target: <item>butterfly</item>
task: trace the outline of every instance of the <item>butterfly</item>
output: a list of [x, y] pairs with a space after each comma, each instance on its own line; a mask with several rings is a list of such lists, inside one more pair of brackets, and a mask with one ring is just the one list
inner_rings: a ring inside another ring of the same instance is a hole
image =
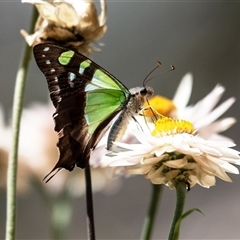
[[[55, 123], [55, 130], [58, 134], [59, 139], [57, 145], [59, 149], [59, 157], [58, 161], [52, 170], [46, 177], [50, 176], [53, 172], [57, 172], [63, 168], [72, 171], [75, 166], [85, 168], [90, 158], [92, 152], [102, 137], [110, 127], [107, 143], [107, 150], [113, 150], [113, 141], [121, 139], [126, 129], [127, 124], [130, 119], [139, 114], [142, 109], [144, 103], [149, 97], [153, 95], [153, 88], [144, 86], [135, 88], [129, 90], [116, 78], [104, 69], [88, 58], [79, 53], [67, 48], [49, 43], [35, 45], [33, 51], [36, 62], [39, 68], [45, 76], [47, 81], [51, 99], [56, 110], [53, 116]], [[111, 123], [113, 119], [116, 119], [112, 125]]]

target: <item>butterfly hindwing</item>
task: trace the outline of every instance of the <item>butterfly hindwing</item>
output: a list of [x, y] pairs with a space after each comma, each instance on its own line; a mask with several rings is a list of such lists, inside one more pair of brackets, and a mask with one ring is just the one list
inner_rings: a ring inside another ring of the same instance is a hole
[[34, 55], [38, 66], [45, 76], [47, 81], [51, 99], [57, 111], [53, 115], [55, 122], [55, 131], [58, 132], [59, 140], [57, 144], [60, 154], [59, 159], [53, 171], [59, 168], [65, 168], [69, 170], [73, 169], [75, 164], [83, 169], [89, 160], [91, 151], [96, 145], [107, 128], [112, 119], [120, 112], [127, 103], [130, 97], [128, 89], [113, 76], [88, 58], [72, 50], [56, 45], [44, 43], [46, 44], [39, 44], [34, 47]]

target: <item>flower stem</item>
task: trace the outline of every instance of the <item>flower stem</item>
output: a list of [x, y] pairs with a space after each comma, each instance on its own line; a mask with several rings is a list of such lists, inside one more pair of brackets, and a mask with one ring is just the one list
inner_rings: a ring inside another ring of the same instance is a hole
[[177, 240], [179, 237], [179, 231], [175, 231], [176, 229], [176, 225], [178, 221], [181, 217], [183, 213], [184, 206], [186, 194], [186, 183], [184, 182], [177, 182], [175, 186], [176, 190], [176, 196], [177, 198], [175, 211], [173, 220], [171, 228], [169, 235], [168, 240]]
[[151, 201], [149, 207], [148, 214], [145, 218], [143, 227], [141, 237], [142, 240], [149, 240], [151, 237], [152, 232], [156, 215], [159, 204], [159, 200], [161, 195], [163, 185], [156, 184], [152, 184], [152, 192]]
[[72, 196], [68, 189], [67, 185], [64, 186], [62, 191], [53, 195], [48, 192], [46, 188], [41, 181], [40, 182], [38, 178], [32, 178], [32, 182], [35, 189], [36, 189], [40, 196], [47, 210], [50, 215], [49, 217], [51, 221], [51, 235], [53, 240], [59, 240], [68, 239], [67, 236], [67, 232], [71, 221], [72, 215]]
[[88, 240], [95, 240], [95, 236], [94, 221], [93, 201], [92, 190], [91, 177], [91, 173], [89, 163], [88, 163], [85, 169], [85, 173], [86, 191], [86, 196], [87, 214], [87, 220], [88, 236]]
[[54, 203], [52, 205], [51, 218], [51, 221], [52, 239], [58, 240], [61, 239], [67, 239], [67, 230], [68, 230], [72, 215], [72, 211], [71, 200], [70, 196], [66, 193], [65, 196], [62, 194], [56, 198], [55, 199]]
[[[26, 43], [25, 47], [16, 77], [15, 89], [14, 92], [12, 120], [12, 140], [11, 149], [9, 154], [9, 158], [7, 176], [7, 207], [6, 230], [6, 240], [11, 240], [15, 239], [16, 219], [16, 191], [17, 171], [18, 149], [19, 136], [20, 130], [20, 124], [21, 116], [23, 105], [24, 92], [26, 83], [26, 78], [28, 70], [29, 63], [31, 58], [31, 54], [32, 52], [30, 47]], [[34, 26], [38, 15], [36, 9], [34, 8], [31, 21], [30, 32], [33, 32]]]

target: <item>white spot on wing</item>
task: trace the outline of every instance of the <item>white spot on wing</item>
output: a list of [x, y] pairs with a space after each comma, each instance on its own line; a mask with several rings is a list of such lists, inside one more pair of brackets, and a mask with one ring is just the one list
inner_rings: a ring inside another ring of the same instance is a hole
[[74, 81], [76, 78], [76, 74], [72, 73], [73, 72], [68, 72], [68, 82], [71, 88], [75, 87], [74, 86]]
[[83, 73], [85, 69], [85, 68], [80, 67], [79, 69], [79, 73], [82, 74], [83, 74]]
[[50, 60], [46, 60], [46, 64], [50, 64], [51, 63]]
[[71, 72], [68, 73], [69, 77], [69, 80], [72, 81], [76, 79], [76, 74], [75, 74]]
[[46, 47], [42, 50], [45, 51], [49, 51], [50, 48], [48, 47]]

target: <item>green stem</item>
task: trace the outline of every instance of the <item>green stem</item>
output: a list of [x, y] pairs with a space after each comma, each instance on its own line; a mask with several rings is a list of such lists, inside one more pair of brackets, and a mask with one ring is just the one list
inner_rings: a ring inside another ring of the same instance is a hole
[[56, 240], [63, 239], [67, 239], [67, 233], [70, 223], [72, 216], [72, 196], [68, 189], [68, 184], [64, 185], [62, 190], [60, 193], [56, 193], [56, 196], [52, 196], [47, 190], [43, 183], [36, 178], [33, 178], [32, 181], [34, 187], [38, 192], [40, 196], [50, 215], [51, 223], [51, 233], [52, 239]]
[[89, 163], [88, 163], [85, 169], [85, 173], [86, 191], [86, 196], [87, 214], [87, 224], [88, 236], [88, 240], [95, 240], [95, 236], [94, 219], [93, 201], [92, 189], [91, 176], [91, 171]]
[[184, 206], [186, 194], [186, 183], [184, 182], [176, 182], [176, 186], [175, 184], [176, 190], [176, 195], [177, 199], [176, 204], [174, 216], [171, 228], [169, 235], [168, 240], [177, 240], [179, 237], [179, 231], [175, 231], [176, 229], [176, 225], [178, 221], [181, 217], [183, 213]]
[[163, 185], [156, 184], [158, 185], [152, 184], [152, 192], [151, 201], [149, 207], [148, 214], [145, 219], [142, 231], [141, 238], [143, 240], [149, 240], [151, 237], [152, 232], [156, 215], [159, 204], [159, 200], [161, 195]]
[[[11, 240], [15, 239], [16, 221], [16, 191], [17, 171], [18, 149], [19, 136], [20, 128], [20, 123], [23, 104], [23, 100], [25, 87], [26, 83], [26, 77], [28, 70], [29, 63], [31, 58], [31, 48], [26, 44], [22, 57], [18, 71], [16, 77], [16, 81], [15, 86], [13, 103], [12, 124], [12, 140], [11, 149], [9, 154], [9, 158], [7, 176], [7, 207], [6, 230], [6, 240]], [[34, 7], [31, 23], [30, 32], [33, 32], [34, 27], [37, 17], [37, 12]]]
[[72, 215], [72, 203], [69, 195], [65, 191], [66, 195], [62, 194], [56, 198], [52, 205], [51, 218], [52, 239], [57, 240], [63, 239], [67, 239], [67, 230], [68, 230]]

